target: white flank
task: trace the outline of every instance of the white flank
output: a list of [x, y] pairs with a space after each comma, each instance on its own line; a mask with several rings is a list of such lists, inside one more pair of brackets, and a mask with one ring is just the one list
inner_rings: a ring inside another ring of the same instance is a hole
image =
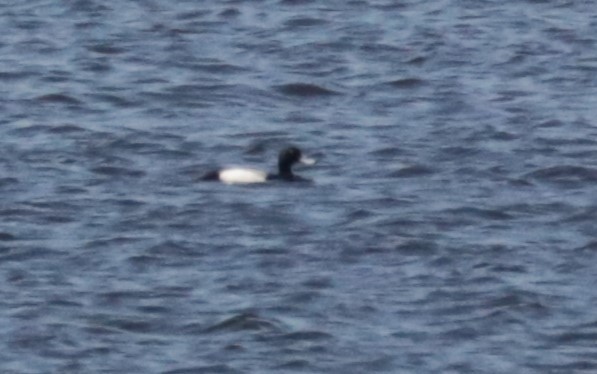
[[223, 183], [230, 184], [239, 184], [262, 183], [267, 180], [267, 173], [263, 171], [254, 169], [238, 168], [232, 168], [220, 171], [219, 178]]

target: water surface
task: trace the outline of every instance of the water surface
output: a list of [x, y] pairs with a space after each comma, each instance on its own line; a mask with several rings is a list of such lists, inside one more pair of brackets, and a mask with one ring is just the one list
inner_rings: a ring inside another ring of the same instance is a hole
[[[202, 1], [57, 2], [37, 0], [0, 4], [0, 252], [0, 348], [0, 370], [9, 373], [172, 373], [589, 373], [597, 371], [596, 263], [597, 259], [597, 13], [592, 2], [495, 1], [226, 1], [215, 4]], [[292, 143], [320, 160], [315, 167], [296, 170], [315, 183], [294, 185], [234, 186], [197, 182], [202, 173], [218, 165], [243, 164], [274, 169], [278, 150]]]

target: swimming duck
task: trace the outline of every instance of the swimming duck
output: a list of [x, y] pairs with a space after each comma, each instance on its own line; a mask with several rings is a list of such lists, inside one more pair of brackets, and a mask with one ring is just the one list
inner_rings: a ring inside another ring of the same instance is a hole
[[228, 184], [240, 184], [263, 183], [272, 180], [278, 180], [291, 182], [298, 181], [310, 181], [292, 173], [292, 166], [297, 163], [311, 165], [315, 163], [314, 159], [304, 156], [300, 150], [296, 147], [288, 147], [280, 152], [278, 158], [278, 174], [268, 173], [262, 170], [250, 168], [234, 167], [208, 172], [201, 179], [205, 181], [219, 181]]

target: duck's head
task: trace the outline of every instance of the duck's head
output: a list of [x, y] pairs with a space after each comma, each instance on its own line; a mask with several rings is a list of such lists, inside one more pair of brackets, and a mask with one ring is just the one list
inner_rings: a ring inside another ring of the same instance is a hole
[[300, 150], [296, 147], [289, 147], [282, 150], [279, 154], [278, 162], [279, 170], [280, 175], [292, 175], [291, 167], [296, 163], [302, 163], [307, 165], [311, 165], [315, 163], [314, 159], [304, 156]]

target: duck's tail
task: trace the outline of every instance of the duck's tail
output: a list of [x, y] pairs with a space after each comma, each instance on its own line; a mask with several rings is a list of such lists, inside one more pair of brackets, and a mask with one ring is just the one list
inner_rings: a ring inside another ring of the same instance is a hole
[[201, 177], [200, 176], [199, 180], [204, 181], [215, 181], [219, 180], [219, 171], [215, 170], [213, 171], [208, 172]]

